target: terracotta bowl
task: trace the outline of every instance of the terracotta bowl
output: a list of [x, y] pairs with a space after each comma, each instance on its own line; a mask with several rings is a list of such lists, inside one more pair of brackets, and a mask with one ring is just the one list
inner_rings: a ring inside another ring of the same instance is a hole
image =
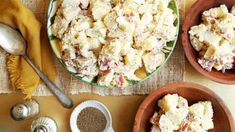
[[185, 53], [186, 56], [191, 65], [200, 73], [205, 76], [214, 81], [225, 84], [235, 84], [235, 70], [228, 70], [224, 73], [223, 73], [219, 71], [213, 70], [210, 72], [209, 72], [205, 70], [199, 65], [197, 61], [198, 53], [199, 52], [195, 51], [190, 42], [188, 32], [192, 26], [197, 25], [201, 23], [202, 12], [211, 8], [217, 7], [221, 5], [221, 4], [225, 4], [230, 10], [232, 6], [235, 5], [235, 0], [198, 0], [192, 7], [187, 14], [182, 28], [182, 42]]
[[168, 94], [172, 94], [176, 93], [181, 96], [185, 98], [186, 98], [190, 105], [199, 101], [211, 101], [214, 113], [213, 119], [214, 125], [214, 129], [209, 131], [212, 132], [234, 132], [235, 130], [234, 122], [231, 114], [228, 109], [224, 103], [214, 92], [203, 86], [191, 83], [174, 83], [176, 84], [171, 84], [163, 86], [159, 88], [151, 94], [143, 101], [138, 110], [136, 115], [135, 120], [133, 131], [136, 132], [150, 132], [152, 124], [149, 121], [150, 119], [158, 108], [157, 103], [159, 99]]

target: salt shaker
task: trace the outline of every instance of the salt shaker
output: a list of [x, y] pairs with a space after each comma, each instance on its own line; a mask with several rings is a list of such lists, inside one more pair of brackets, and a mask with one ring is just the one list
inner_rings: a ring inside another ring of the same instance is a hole
[[35, 99], [31, 99], [33, 100], [30, 100], [20, 103], [15, 104], [11, 109], [11, 115], [13, 119], [18, 121], [26, 119], [34, 116], [38, 114], [39, 112], [39, 104]]
[[32, 122], [31, 127], [31, 132], [57, 132], [57, 125], [55, 121], [56, 120], [51, 119], [53, 118], [48, 117], [44, 116], [46, 117], [40, 117]]

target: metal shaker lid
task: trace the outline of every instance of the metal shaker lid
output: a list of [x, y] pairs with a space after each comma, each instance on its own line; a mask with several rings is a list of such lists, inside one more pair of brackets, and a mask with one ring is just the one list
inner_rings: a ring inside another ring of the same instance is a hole
[[40, 125], [36, 127], [33, 131], [34, 132], [48, 132], [48, 131], [47, 127], [43, 126], [44, 125]]
[[43, 116], [45, 117], [40, 117], [32, 122], [31, 127], [31, 132], [57, 132], [57, 125], [55, 121], [53, 121], [55, 120], [47, 116]]
[[11, 111], [11, 115], [13, 119], [18, 120], [16, 121], [22, 120], [28, 117], [28, 111], [29, 113], [27, 106], [23, 104], [16, 104], [16, 105], [12, 107]]

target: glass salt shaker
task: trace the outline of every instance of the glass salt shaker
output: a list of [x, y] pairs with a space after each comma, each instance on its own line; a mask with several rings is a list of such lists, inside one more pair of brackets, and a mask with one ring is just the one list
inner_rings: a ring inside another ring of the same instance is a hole
[[54, 119], [53, 119], [49, 117], [45, 116], [46, 117], [40, 117], [32, 122], [31, 127], [31, 132], [57, 132], [57, 125]]
[[28, 100], [24, 102], [15, 104], [11, 109], [11, 116], [13, 119], [18, 121], [26, 119], [34, 116], [38, 114], [39, 112], [39, 103], [34, 99], [30, 100]]

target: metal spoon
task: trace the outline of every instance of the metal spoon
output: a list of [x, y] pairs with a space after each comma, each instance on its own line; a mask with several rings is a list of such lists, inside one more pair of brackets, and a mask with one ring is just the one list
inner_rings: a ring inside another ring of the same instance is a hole
[[0, 46], [6, 51], [11, 54], [15, 55], [19, 55], [23, 56], [26, 61], [30, 64], [35, 71], [40, 77], [44, 82], [50, 90], [57, 98], [63, 106], [67, 108], [71, 108], [73, 107], [73, 103], [71, 99], [60, 89], [52, 82], [50, 81], [46, 75], [41, 72], [37, 66], [35, 66], [27, 55], [26, 52], [26, 43], [24, 39], [19, 32], [7, 25], [0, 23]]

